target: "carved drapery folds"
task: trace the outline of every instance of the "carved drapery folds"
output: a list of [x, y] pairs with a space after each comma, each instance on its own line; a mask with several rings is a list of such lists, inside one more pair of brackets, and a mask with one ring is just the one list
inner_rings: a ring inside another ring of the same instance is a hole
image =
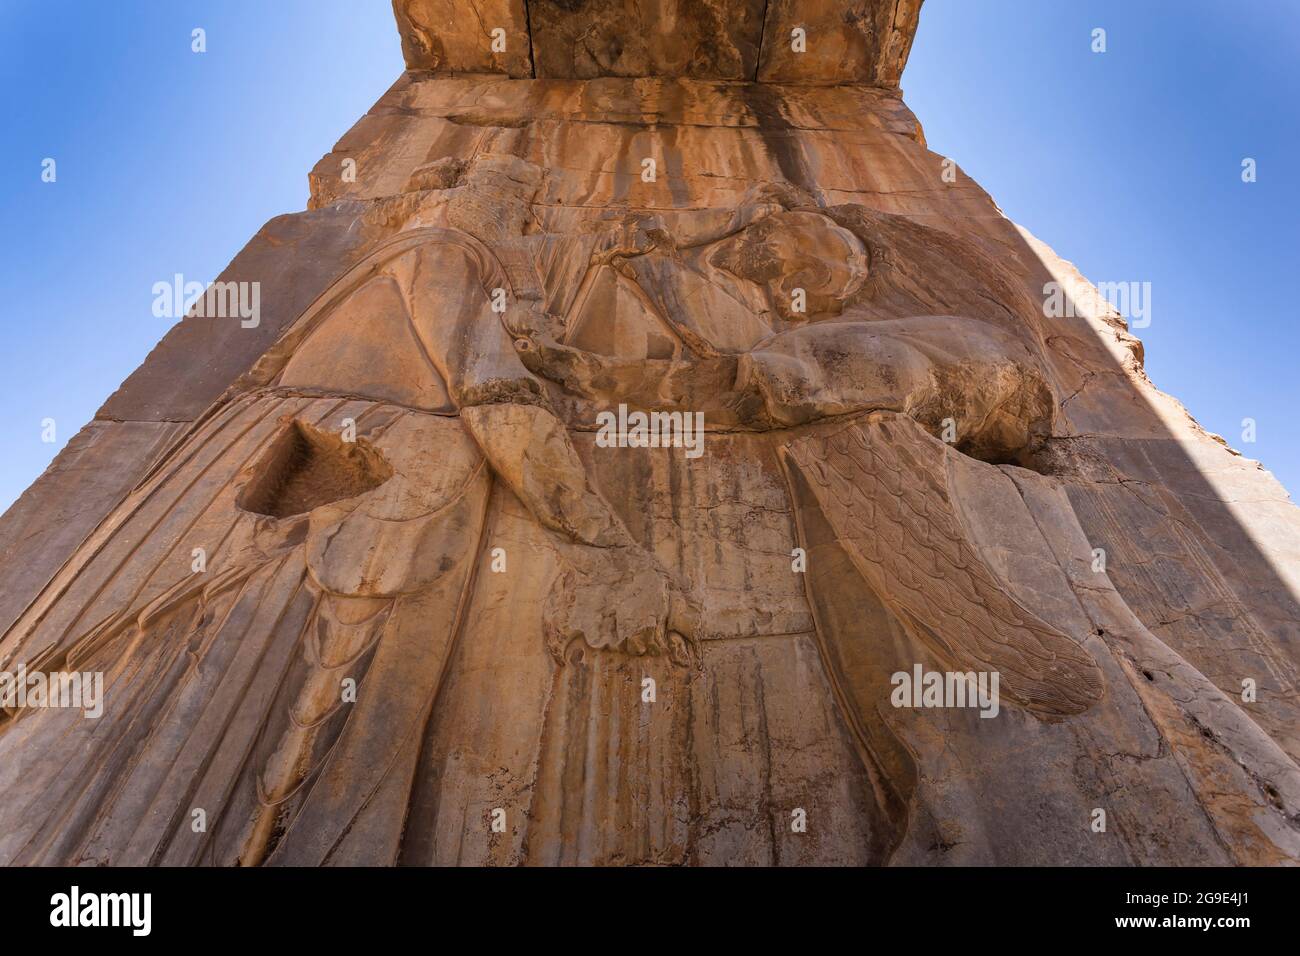
[[[395, 0], [409, 71], [313, 170], [311, 210], [272, 222], [232, 265], [227, 278], [264, 282], [265, 315], [252, 330], [188, 318], [174, 330], [0, 529], [0, 542], [24, 541], [24, 569], [9, 574], [0, 667], [102, 672], [105, 713], [12, 705], [0, 720], [0, 862], [84, 864], [493, 864], [1276, 863], [1300, 859], [1296, 660], [1284, 638], [1300, 621], [1284, 562], [1253, 544], [1300, 522], [1263, 473], [1243, 465], [1145, 381], [1138, 345], [1111, 311], [1049, 321], [1039, 290], [1070, 267], [1013, 225], [965, 175], [947, 176], [896, 90], [921, 5], [911, 0], [655, 0]], [[103, 470], [113, 474], [68, 529], [31, 530], [31, 502], [49, 508]], [[702, 425], [689, 444], [639, 440], [627, 425], [636, 416], [680, 430]], [[1229, 509], [1208, 474], [1263, 510]], [[1239, 697], [1243, 676], [1264, 688], [1259, 706]]]

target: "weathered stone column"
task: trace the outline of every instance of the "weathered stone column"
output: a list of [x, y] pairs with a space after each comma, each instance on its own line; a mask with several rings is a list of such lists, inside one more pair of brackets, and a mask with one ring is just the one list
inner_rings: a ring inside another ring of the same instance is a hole
[[[918, 0], [394, 0], [407, 72], [311, 172], [311, 209], [269, 222], [220, 279], [260, 286], [259, 322], [191, 316], [176, 327], [1, 522], [0, 670], [103, 676], [102, 715], [12, 698], [0, 718], [0, 862], [135, 864], [1191, 864], [1300, 862], [1297, 665], [1300, 517], [1272, 477], [1206, 433], [1143, 375], [1141, 345], [1071, 266], [1006, 219], [979, 186], [928, 148], [897, 87], [921, 12]], [[1070, 315], [1055, 315], [1048, 289], [1069, 297]]]

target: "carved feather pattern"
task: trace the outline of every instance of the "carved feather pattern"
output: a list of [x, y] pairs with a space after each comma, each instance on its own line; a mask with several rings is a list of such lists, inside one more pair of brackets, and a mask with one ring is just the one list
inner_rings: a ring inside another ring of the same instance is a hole
[[785, 448], [786, 459], [799, 469], [857, 570], [902, 623], [955, 670], [999, 671], [1002, 694], [1043, 718], [1081, 713], [1102, 697], [1102, 679], [1095, 661], [1079, 644], [1023, 607], [1000, 582], [996, 574], [972, 547], [971, 540], [953, 504], [946, 457], [957, 454], [910, 419], [890, 417], [849, 426], [835, 433], [801, 438]]

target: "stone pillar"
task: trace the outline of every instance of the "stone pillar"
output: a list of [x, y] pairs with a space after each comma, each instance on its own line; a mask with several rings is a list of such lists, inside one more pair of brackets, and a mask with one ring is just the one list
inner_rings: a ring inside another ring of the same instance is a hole
[[1005, 218], [985, 192], [926, 143], [898, 88], [920, 13], [920, 0], [394, 0], [407, 71], [311, 172], [310, 209], [269, 222], [220, 279], [259, 285], [259, 321], [191, 316], [176, 327], [1, 522], [0, 669], [103, 676], [102, 715], [10, 699], [0, 724], [0, 839], [0, 862], [81, 864], [1220, 864], [1300, 861], [1296, 672], [1298, 515], [1274, 479], [1206, 433], [1143, 375], [1141, 345], [1073, 267]]

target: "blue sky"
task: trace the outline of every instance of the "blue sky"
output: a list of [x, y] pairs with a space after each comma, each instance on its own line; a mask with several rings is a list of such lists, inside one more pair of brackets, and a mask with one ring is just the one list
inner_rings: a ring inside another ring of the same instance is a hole
[[[1300, 424], [1297, 420], [1300, 332], [1290, 295], [1300, 269], [1300, 182], [1290, 166], [1300, 151], [1300, 8], [1295, 0], [1250, 0], [1239, 4], [1208, 0], [925, 0], [918, 34], [902, 83], [906, 101], [921, 121], [931, 149], [952, 158], [991, 195], [1008, 217], [1025, 226], [1091, 280], [1151, 282], [1151, 325], [1135, 332], [1145, 344], [1147, 372], [1158, 387], [1182, 401], [1201, 424], [1271, 470], [1293, 494], [1300, 489]], [[1241, 159], [1256, 158], [1258, 179], [1252, 185], [1241, 182]], [[1106, 53], [1091, 53], [1092, 30], [1106, 29]], [[1255, 443], [1241, 441], [1244, 417], [1258, 423]]]
[[[152, 316], [152, 285], [181, 273], [189, 279], [212, 280], [269, 218], [306, 207], [308, 171], [400, 75], [403, 59], [390, 5], [379, 0], [80, 0], [56, 6], [41, 0], [0, 0], [0, 224], [0, 302], [4, 303], [5, 348], [0, 349], [0, 449], [0, 510], [11, 503], [141, 361], [173, 322]], [[41, 420], [55, 419], [57, 444], [41, 443]], [[57, 182], [41, 183], [41, 161], [56, 158]], [[206, 30], [207, 53], [191, 52], [191, 30]]]
[[[1141, 332], [1154, 382], [1183, 401], [1205, 426], [1268, 467], [1290, 488], [1300, 488], [1300, 426], [1295, 417], [1299, 333], [1288, 296], [1297, 268], [1296, 224], [1300, 186], [1289, 164], [1300, 148], [1300, 4], [1284, 0], [1119, 2], [1044, 0], [927, 0], [903, 87], [933, 149], [954, 158], [1005, 210], [1092, 278], [1152, 282], [1152, 325]], [[123, 0], [119, 3], [0, 1], [0, 291], [7, 342], [1, 351], [0, 508], [7, 507], [150, 350], [171, 322], [151, 316], [152, 284], [173, 274], [211, 280], [268, 218], [306, 206], [308, 170], [398, 76], [402, 56], [387, 0]], [[1258, 183], [1242, 184], [1239, 162], [1247, 155], [1258, 160]], [[1107, 29], [1107, 53], [1089, 51], [1094, 27]], [[1239, 441], [1245, 416], [1259, 423], [1254, 445]], [[206, 29], [207, 53], [190, 52], [193, 28]], [[57, 161], [57, 183], [41, 183], [41, 161]], [[57, 443], [41, 442], [41, 421], [55, 419]]]

